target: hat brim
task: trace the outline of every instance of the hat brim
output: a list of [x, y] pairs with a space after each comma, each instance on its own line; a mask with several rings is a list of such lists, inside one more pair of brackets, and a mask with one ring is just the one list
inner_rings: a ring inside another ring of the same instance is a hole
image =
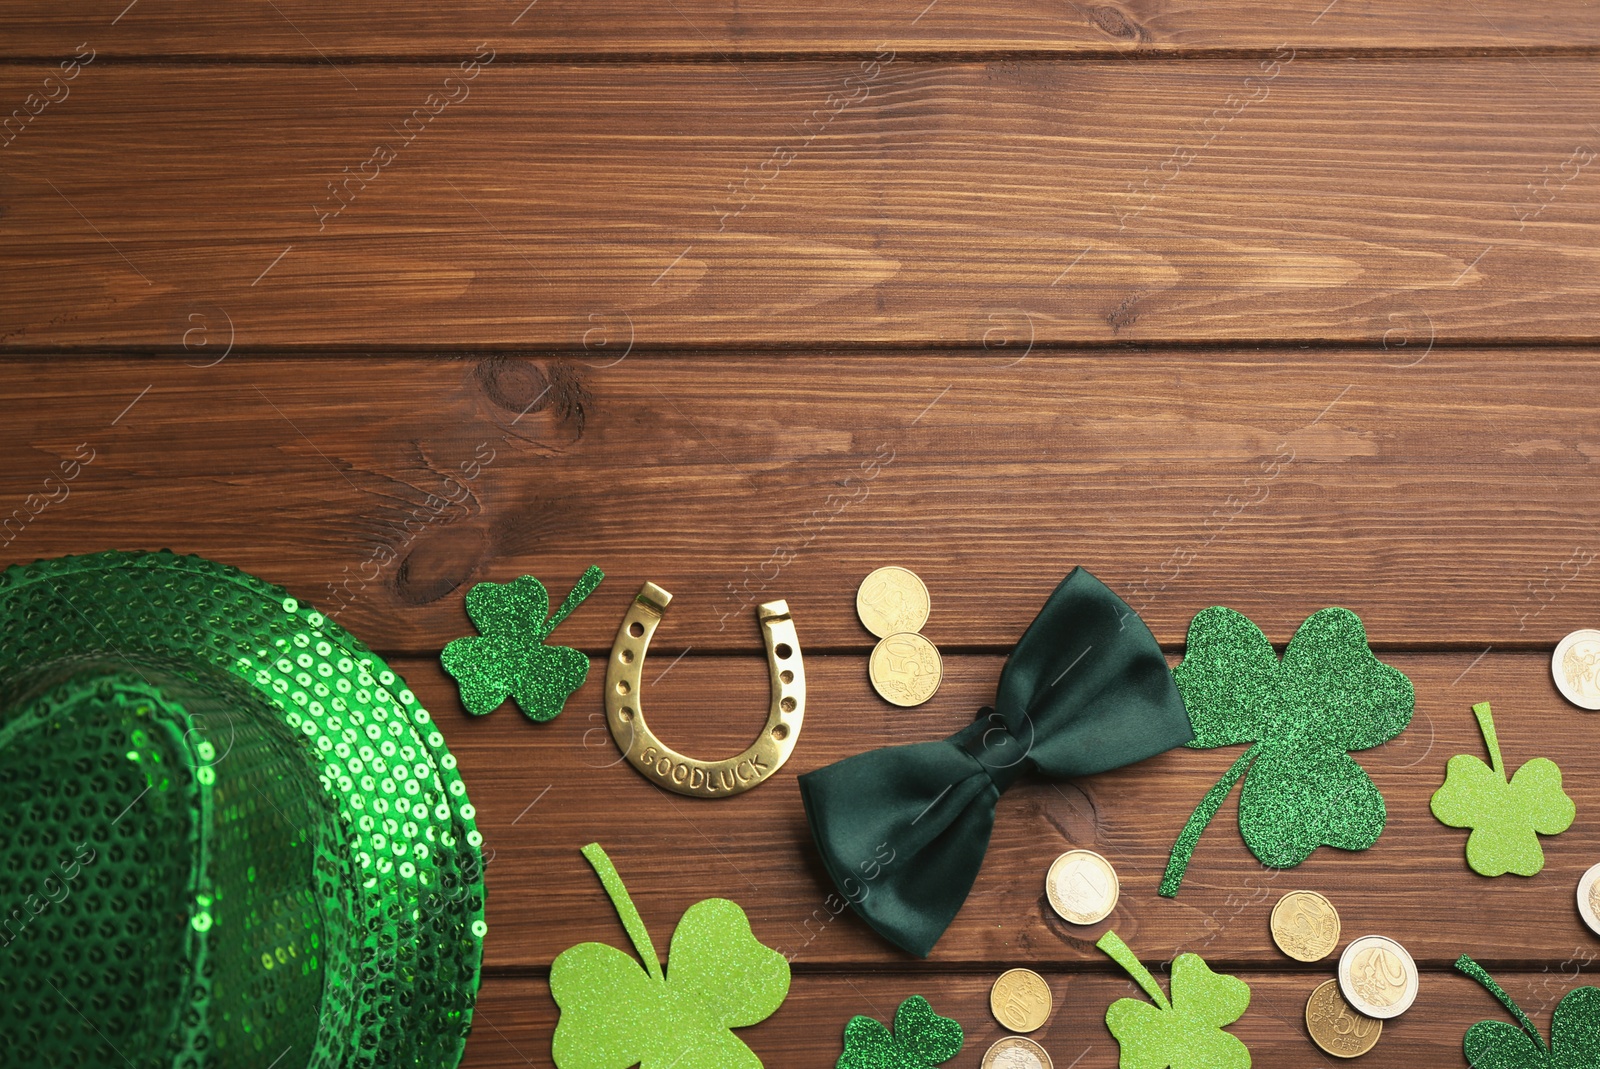
[[[466, 790], [442, 735], [400, 677], [345, 629], [263, 580], [213, 560], [162, 553], [108, 552], [10, 567], [0, 574], [0, 721], [40, 680], [82, 663], [114, 663], [157, 679], [169, 672], [204, 687], [223, 673], [253, 689], [303, 744], [298, 748], [336, 811], [345, 853], [336, 886], [316, 885], [325, 923], [343, 925], [351, 938], [329, 941], [317, 1049], [298, 1053], [283, 1064], [454, 1066], [460, 1061], [479, 982], [485, 926], [482, 845]], [[350, 951], [333, 960], [338, 944]]]

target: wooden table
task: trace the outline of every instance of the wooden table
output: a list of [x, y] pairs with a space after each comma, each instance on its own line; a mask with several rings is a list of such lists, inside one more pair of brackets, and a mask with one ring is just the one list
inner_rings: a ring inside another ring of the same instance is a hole
[[[14, 1], [0, 15], [0, 512], [5, 562], [100, 549], [169, 547], [238, 564], [321, 606], [394, 661], [439, 720], [465, 774], [487, 842], [490, 928], [470, 1069], [550, 1064], [549, 962], [574, 942], [626, 939], [579, 847], [604, 843], [660, 943], [690, 903], [718, 895], [741, 902], [761, 939], [794, 955], [793, 990], [779, 1013], [741, 1034], [770, 1066], [832, 1066], [844, 1023], [920, 992], [967, 1028], [966, 1067], [1003, 1033], [986, 1008], [996, 973], [1026, 963], [1050, 979], [1057, 1007], [1040, 1038], [1060, 1069], [1114, 1065], [1104, 1008], [1134, 987], [1092, 944], [1112, 927], [1152, 964], [1189, 949], [1253, 985], [1250, 1012], [1233, 1028], [1262, 1067], [1329, 1064], [1304, 1036], [1303, 1003], [1333, 965], [1289, 962], [1270, 942], [1266, 918], [1282, 891], [1313, 887], [1336, 901], [1347, 933], [1398, 936], [1424, 967], [1420, 998], [1365, 1061], [1372, 1066], [1460, 1065], [1463, 1030], [1504, 1011], [1449, 964], [1468, 951], [1542, 1024], [1600, 951], [1574, 910], [1574, 882], [1600, 855], [1594, 721], [1554, 692], [1548, 654], [1566, 631], [1596, 624], [1600, 167], [1600, 19], [1584, 0], [1221, 0], [914, 0], [906, 4], [581, 0], [393, 0], [379, 8], [288, 0], [204, 8], [163, 0]], [[1085, 564], [1139, 609], [1176, 662], [1190, 615], [1215, 602], [1247, 612], [1279, 644], [1322, 605], [1359, 611], [1379, 652], [1416, 682], [1414, 726], [1361, 759], [1389, 801], [1389, 828], [1364, 855], [1322, 849], [1296, 871], [1264, 870], [1240, 842], [1231, 800], [1203, 838], [1177, 900], [1154, 890], [1181, 823], [1236, 753], [1183, 750], [1079, 782], [1024, 781], [1003, 797], [988, 858], [966, 907], [927, 963], [894, 951], [849, 913], [833, 916], [794, 776], [870, 747], [945, 736], [991, 699], [1003, 656], [1057, 580]], [[620, 760], [604, 728], [598, 670], [555, 722], [464, 714], [437, 651], [469, 628], [461, 599], [472, 583], [535, 573], [561, 594], [593, 562], [609, 577], [559, 635], [601, 659], [631, 595], [649, 579], [677, 595], [646, 669], [653, 727], [690, 754], [724, 756], [746, 745], [768, 700], [753, 606], [779, 596], [793, 607], [811, 678], [808, 717], [795, 756], [774, 780], [734, 800], [701, 802], [659, 792]], [[1483, 752], [1470, 704], [1492, 699], [1509, 763], [1544, 754], [1561, 763], [1580, 814], [1535, 879], [1476, 877], [1427, 805], [1451, 754]], [[947, 677], [933, 702], [899, 713], [872, 695], [852, 595], [865, 572], [888, 562], [914, 568], [929, 586]], [[1100, 850], [1121, 872], [1122, 902], [1108, 923], [1082, 930], [1057, 921], [1042, 897], [1048, 862], [1072, 845]]]

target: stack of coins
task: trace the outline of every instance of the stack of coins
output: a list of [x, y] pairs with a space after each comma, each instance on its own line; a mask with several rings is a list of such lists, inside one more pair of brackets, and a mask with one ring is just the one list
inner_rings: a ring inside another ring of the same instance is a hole
[[[1401, 1015], [1411, 1006], [1418, 992], [1418, 972], [1410, 955], [1396, 940], [1371, 934], [1352, 941], [1338, 960], [1337, 978], [1323, 982], [1311, 993], [1305, 1009], [1306, 1028], [1313, 1042], [1326, 1053], [1341, 1058], [1355, 1058], [1373, 1049], [1382, 1035], [1383, 1020]], [[1322, 960], [1337, 948], [1342, 930], [1338, 913], [1326, 897], [1311, 891], [1292, 891], [1282, 897], [1271, 913], [1271, 929], [1274, 941], [1287, 956], [1306, 962]]]
[[914, 707], [931, 699], [942, 679], [942, 661], [936, 646], [919, 633], [930, 615], [931, 603], [927, 589], [918, 576], [907, 569], [891, 566], [872, 571], [859, 586], [856, 599], [857, 614], [864, 626], [880, 639], [869, 658], [869, 677], [876, 692], [887, 701], [902, 707]]

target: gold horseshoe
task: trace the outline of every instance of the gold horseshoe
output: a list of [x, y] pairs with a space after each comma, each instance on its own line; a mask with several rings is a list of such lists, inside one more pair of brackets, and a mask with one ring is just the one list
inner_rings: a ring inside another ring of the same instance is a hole
[[716, 761], [704, 761], [683, 755], [662, 743], [647, 725], [642, 709], [641, 674], [649, 643], [673, 595], [654, 583], [646, 582], [628, 609], [614, 641], [605, 679], [605, 705], [609, 730], [632, 767], [662, 788], [691, 797], [720, 798], [739, 794], [763, 782], [785, 763], [795, 746], [802, 726], [806, 691], [803, 664], [795, 627], [784, 600], [759, 605], [758, 617], [768, 658], [771, 696], [768, 719], [756, 741], [738, 756]]

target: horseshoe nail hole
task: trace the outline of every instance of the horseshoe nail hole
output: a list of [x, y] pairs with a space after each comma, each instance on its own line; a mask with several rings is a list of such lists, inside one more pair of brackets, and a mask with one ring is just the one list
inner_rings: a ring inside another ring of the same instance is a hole
[[779, 673], [779, 677], [780, 681], [785, 684], [791, 684], [794, 679], [794, 675], [792, 671], [786, 669]]
[[620, 660], [625, 664], [632, 664], [636, 658], [633, 650], [624, 648], [621, 653]]
[[625, 706], [620, 710], [619, 715], [620, 719], [624, 722], [631, 722], [634, 716], [634, 710], [630, 707]]
[[771, 734], [774, 739], [781, 741], [787, 738], [789, 734], [789, 729], [787, 725], [780, 723], [772, 729]]
[[619, 680], [616, 684], [616, 689], [619, 694], [626, 695], [630, 693], [631, 689], [631, 684], [626, 680]]
[[780, 706], [785, 713], [792, 713], [796, 708], [797, 703], [793, 697], [784, 697], [781, 701]]
[[793, 651], [791, 647], [785, 643], [780, 643], [774, 647], [774, 653], [780, 659], [787, 659], [792, 655]]
[[643, 636], [644, 631], [643, 625], [638, 622], [632, 622], [628, 629], [628, 633], [635, 638]]

